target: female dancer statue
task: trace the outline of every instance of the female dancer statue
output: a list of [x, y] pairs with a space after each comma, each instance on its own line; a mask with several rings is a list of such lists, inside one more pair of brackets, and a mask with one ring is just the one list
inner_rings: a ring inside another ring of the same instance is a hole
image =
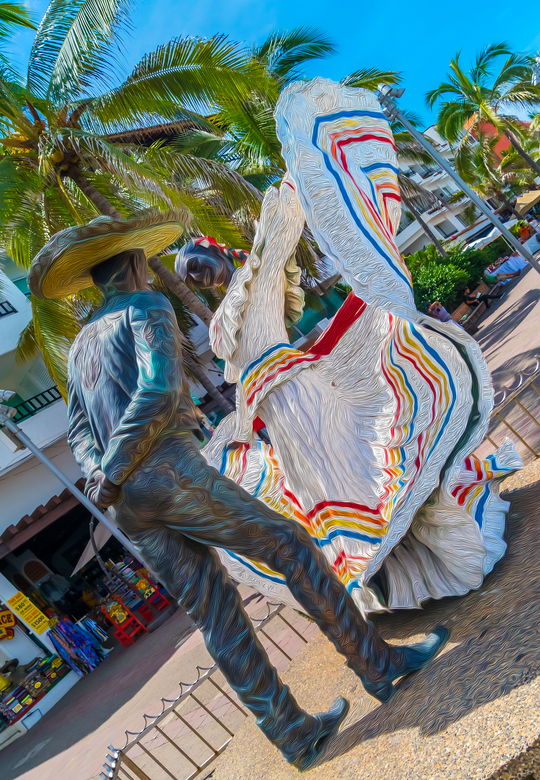
[[[224, 420], [203, 452], [208, 462], [287, 517], [298, 521], [314, 538], [363, 611], [420, 606], [425, 599], [464, 594], [479, 585], [505, 551], [503, 533], [508, 503], [498, 497], [499, 480], [522, 465], [509, 439], [484, 462], [471, 455], [485, 437], [493, 400], [488, 368], [476, 342], [454, 323], [440, 323], [416, 311], [409, 274], [394, 242], [400, 216], [396, 154], [389, 126], [373, 93], [318, 80], [287, 86], [277, 105], [277, 125], [289, 171], [279, 190], [267, 191], [252, 252], [235, 274], [210, 328], [214, 353], [225, 361], [227, 381], [237, 382], [237, 412]], [[285, 326], [301, 316], [303, 302], [294, 252], [305, 222], [353, 292], [317, 343], [306, 353], [291, 347]], [[230, 253], [209, 241], [183, 249], [177, 260], [177, 273], [210, 284], [219, 267], [219, 283], [232, 271]], [[241, 556], [220, 552], [232, 575], [268, 594], [294, 603], [282, 576]], [[267, 427], [273, 446], [257, 441], [252, 432], [258, 417]]]

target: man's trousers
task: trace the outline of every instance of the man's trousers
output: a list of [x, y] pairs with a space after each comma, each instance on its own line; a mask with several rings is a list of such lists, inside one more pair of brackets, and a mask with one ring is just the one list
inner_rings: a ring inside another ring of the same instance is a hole
[[208, 650], [241, 701], [252, 711], [265, 734], [286, 754], [301, 750], [313, 726], [313, 719], [300, 709], [287, 687], [282, 684], [255, 633], [238, 593], [213, 547], [222, 547], [235, 554], [259, 561], [283, 575], [294, 598], [346, 658], [349, 666], [364, 680], [375, 682], [386, 678], [387, 670], [398, 661], [395, 649], [385, 643], [370, 623], [364, 620], [351, 597], [308, 532], [295, 522], [280, 515], [210, 467], [199, 453], [192, 436], [180, 436], [164, 441], [123, 484], [121, 501], [111, 508], [119, 524], [140, 552], [142, 557], [201, 630]]

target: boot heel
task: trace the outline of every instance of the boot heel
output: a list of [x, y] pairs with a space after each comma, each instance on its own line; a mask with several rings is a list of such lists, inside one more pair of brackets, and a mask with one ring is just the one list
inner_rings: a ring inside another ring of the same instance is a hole
[[364, 688], [368, 694], [372, 696], [380, 702], [384, 704], [391, 700], [397, 691], [390, 681], [375, 683], [362, 680]]

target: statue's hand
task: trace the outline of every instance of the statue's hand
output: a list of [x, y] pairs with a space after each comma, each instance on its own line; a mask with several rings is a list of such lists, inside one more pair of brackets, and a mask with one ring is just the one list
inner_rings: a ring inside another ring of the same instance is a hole
[[102, 471], [98, 470], [91, 477], [87, 482], [85, 488], [85, 494], [96, 507], [104, 510], [117, 501], [120, 497], [121, 487], [110, 481]]

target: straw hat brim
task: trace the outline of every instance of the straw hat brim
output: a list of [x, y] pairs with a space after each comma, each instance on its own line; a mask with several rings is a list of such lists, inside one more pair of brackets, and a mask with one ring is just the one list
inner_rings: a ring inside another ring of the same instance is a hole
[[36, 297], [48, 299], [58, 298], [76, 293], [93, 285], [90, 269], [122, 251], [140, 249], [149, 257], [161, 252], [175, 242], [184, 231], [186, 224], [186, 215], [179, 211], [128, 220], [118, 220], [107, 217], [100, 217], [85, 225], [71, 227], [54, 235], [48, 243], [33, 260], [28, 279], [29, 288]]

